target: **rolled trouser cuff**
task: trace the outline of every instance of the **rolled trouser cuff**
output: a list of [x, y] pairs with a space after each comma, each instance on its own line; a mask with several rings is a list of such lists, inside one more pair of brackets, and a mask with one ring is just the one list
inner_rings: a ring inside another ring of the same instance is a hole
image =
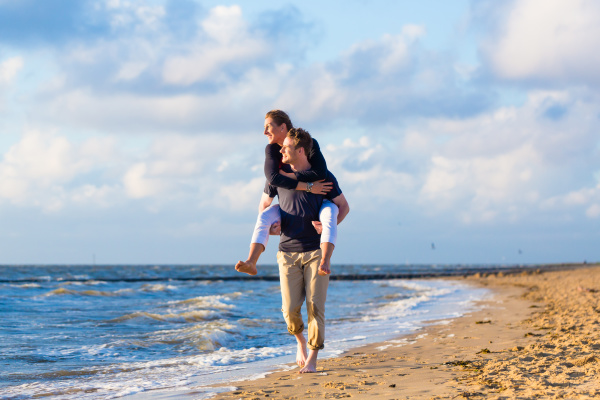
[[303, 323], [302, 325], [298, 327], [292, 326], [287, 325], [288, 332], [292, 335], [296, 335], [303, 332], [305, 328]]

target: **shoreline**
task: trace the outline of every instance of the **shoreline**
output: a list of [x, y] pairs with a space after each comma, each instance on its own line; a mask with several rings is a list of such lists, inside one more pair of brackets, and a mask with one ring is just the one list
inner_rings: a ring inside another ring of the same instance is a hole
[[[433, 278], [465, 282], [493, 290], [489, 299], [478, 302], [480, 309], [451, 320], [436, 321], [417, 332], [391, 340], [355, 348], [336, 357], [319, 360], [317, 373], [299, 375], [296, 369], [270, 372], [266, 377], [250, 381], [231, 382], [228, 386], [237, 389], [215, 395], [214, 399], [281, 399], [322, 398], [425, 399], [542, 397], [551, 398], [590, 398], [600, 395], [600, 384], [595, 378], [600, 371], [600, 344], [600, 333], [593, 332], [600, 323], [600, 265], [566, 265], [558, 270], [537, 269], [512, 273], [479, 273], [465, 277]], [[563, 325], [568, 319], [571, 323], [567, 329]]]

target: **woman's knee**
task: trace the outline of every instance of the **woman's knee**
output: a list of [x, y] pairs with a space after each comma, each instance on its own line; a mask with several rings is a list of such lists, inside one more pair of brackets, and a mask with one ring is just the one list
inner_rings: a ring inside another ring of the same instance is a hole
[[269, 227], [276, 222], [280, 222], [281, 218], [279, 205], [273, 205], [262, 211], [258, 216], [257, 224], [261, 226], [267, 226]]
[[338, 215], [339, 211], [339, 209], [334, 203], [330, 202], [325, 202], [322, 207], [320, 211], [320, 218], [321, 222], [326, 221], [332, 221], [336, 219]]

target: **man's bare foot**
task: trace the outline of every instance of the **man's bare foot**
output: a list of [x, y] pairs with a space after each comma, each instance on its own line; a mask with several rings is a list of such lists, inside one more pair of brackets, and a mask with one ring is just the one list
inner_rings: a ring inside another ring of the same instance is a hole
[[251, 275], [256, 275], [257, 271], [256, 264], [249, 260], [248, 260], [244, 262], [240, 260], [241, 261], [238, 261], [235, 267], [236, 271], [244, 273]]
[[323, 276], [325, 275], [329, 275], [331, 272], [330, 266], [330, 262], [326, 262], [322, 260], [321, 263], [321, 264], [318, 269], [318, 274]]
[[316, 367], [318, 350], [310, 350], [308, 357], [306, 360], [305, 366], [301, 369], [300, 368], [299, 373], [315, 373], [316, 371]]
[[304, 367], [305, 364], [307, 359], [307, 342], [302, 333], [295, 335], [297, 340], [297, 351], [296, 362], [298, 366], [303, 367]]

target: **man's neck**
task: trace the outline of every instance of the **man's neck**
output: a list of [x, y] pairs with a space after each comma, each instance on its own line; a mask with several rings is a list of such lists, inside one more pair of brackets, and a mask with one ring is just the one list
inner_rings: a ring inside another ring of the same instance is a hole
[[307, 159], [306, 159], [295, 162], [294, 164], [290, 164], [291, 167], [293, 171], [299, 172], [307, 170], [311, 168], [311, 164], [309, 163]]

